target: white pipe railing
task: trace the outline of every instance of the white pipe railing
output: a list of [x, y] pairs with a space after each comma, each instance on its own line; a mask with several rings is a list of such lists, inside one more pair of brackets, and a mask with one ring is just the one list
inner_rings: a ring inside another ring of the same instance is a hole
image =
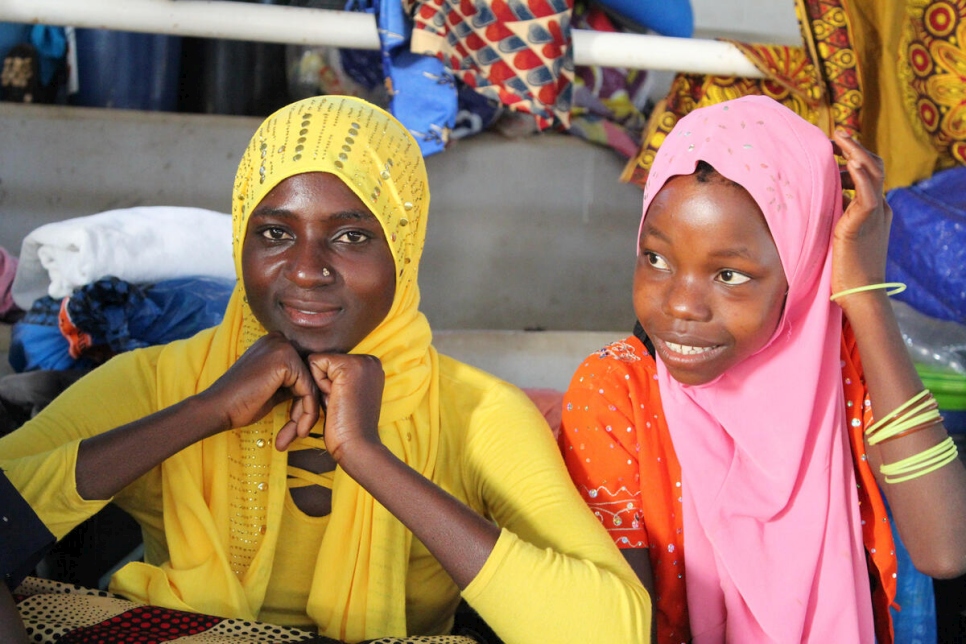
[[[199, 37], [376, 50], [380, 47], [375, 18], [366, 13], [214, 0], [0, 0], [0, 21]], [[727, 42], [634, 34], [573, 30], [574, 64], [639, 69], [647, 69], [761, 78], [763, 74], [735, 47]]]
[[762, 72], [734, 45], [723, 41], [595, 31], [574, 29], [572, 33], [574, 62], [578, 65], [591, 65], [632, 69], [645, 69], [754, 78], [764, 78]]

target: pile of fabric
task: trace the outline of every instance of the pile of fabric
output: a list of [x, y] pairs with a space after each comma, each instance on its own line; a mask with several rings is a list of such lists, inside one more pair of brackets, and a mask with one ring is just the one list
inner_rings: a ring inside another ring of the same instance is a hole
[[33, 415], [76, 379], [117, 353], [187, 337], [221, 321], [235, 280], [231, 250], [230, 216], [197, 208], [158, 206], [114, 210], [45, 225], [31, 232], [22, 243], [19, 260], [5, 251], [1, 254], [0, 303], [5, 321], [14, 322], [8, 359], [16, 374], [0, 379], [0, 403], [3, 412], [0, 433], [10, 431]]

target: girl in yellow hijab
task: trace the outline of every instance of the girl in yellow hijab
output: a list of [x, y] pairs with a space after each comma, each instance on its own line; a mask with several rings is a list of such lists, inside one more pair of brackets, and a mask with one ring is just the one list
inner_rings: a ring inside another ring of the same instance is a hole
[[147, 603], [224, 616], [316, 628], [326, 636], [352, 642], [383, 636], [447, 633], [461, 594], [505, 642], [647, 642], [651, 608], [645, 590], [573, 487], [542, 415], [517, 388], [434, 351], [428, 322], [420, 311], [417, 278], [429, 204], [426, 171], [416, 142], [389, 114], [359, 99], [333, 96], [308, 99], [278, 110], [259, 127], [240, 162], [233, 192], [234, 257], [239, 280], [222, 324], [184, 341], [122, 354], [77, 383], [25, 426], [0, 441], [0, 465], [58, 538], [112, 500], [132, 514], [143, 527], [146, 561], [128, 564], [113, 577], [111, 590]]

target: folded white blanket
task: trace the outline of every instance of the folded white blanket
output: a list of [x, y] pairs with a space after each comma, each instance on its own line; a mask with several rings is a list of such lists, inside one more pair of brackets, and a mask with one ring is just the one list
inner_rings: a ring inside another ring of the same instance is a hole
[[46, 295], [56, 298], [66, 297], [75, 289], [107, 276], [114, 276], [132, 283], [149, 283], [182, 277], [205, 276], [235, 278], [231, 241], [231, 219], [229, 215], [199, 208], [155, 206], [114, 210], [44, 225], [29, 233], [22, 244], [17, 271], [11, 289], [13, 299], [20, 308], [28, 310], [35, 300]]

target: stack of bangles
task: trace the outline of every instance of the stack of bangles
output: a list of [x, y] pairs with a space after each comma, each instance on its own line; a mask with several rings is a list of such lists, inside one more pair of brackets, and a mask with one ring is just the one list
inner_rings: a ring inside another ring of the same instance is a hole
[[[918, 432], [941, 423], [943, 418], [939, 413], [937, 403], [929, 390], [925, 389], [901, 405], [884, 418], [876, 422], [864, 432], [869, 445], [876, 445]], [[958, 449], [950, 436], [944, 441], [919, 453], [891, 464], [882, 465], [880, 469], [887, 483], [899, 483], [917, 478], [934, 471], [957, 459]]]

